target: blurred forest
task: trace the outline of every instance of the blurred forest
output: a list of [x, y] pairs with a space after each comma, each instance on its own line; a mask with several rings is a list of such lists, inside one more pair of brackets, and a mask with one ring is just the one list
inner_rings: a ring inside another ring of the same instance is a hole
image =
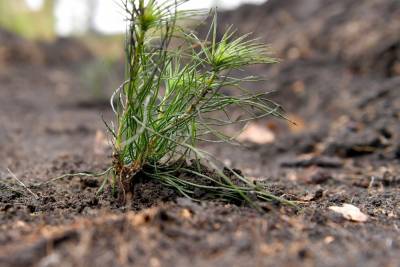
[[72, 32], [66, 36], [57, 31], [57, 21], [60, 15], [57, 11], [63, 10], [65, 2], [58, 0], [45, 0], [36, 8], [32, 8], [26, 0], [0, 0], [0, 69], [12, 64], [27, 62], [35, 64], [51, 64], [74, 65], [79, 71], [78, 79], [81, 83], [81, 87], [93, 97], [102, 99], [108, 97], [110, 88], [115, 87], [123, 70], [116, 66], [123, 65], [122, 61], [123, 49], [123, 34], [106, 34], [97, 29], [95, 23], [96, 11], [101, 1], [95, 0], [80, 0], [79, 4], [82, 9], [79, 18], [72, 19]]
[[30, 9], [24, 0], [0, 0], [0, 27], [14, 32], [22, 36], [33, 39], [51, 39], [55, 37], [54, 22], [54, 17], [53, 13], [55, 1], [51, 0], [45, 0], [43, 6], [38, 10], [34, 10]]
[[[30, 1], [24, 0], [0, 0], [0, 28], [2, 28], [13, 32], [23, 37], [31, 39], [50, 40], [55, 38], [58, 34], [56, 24], [60, 17], [61, 16], [68, 17], [69, 15], [65, 9], [65, 2], [58, 0], [48, 0], [38, 1], [34, 8], [27, 3]], [[101, 2], [97, 0], [82, 0], [78, 2], [79, 7], [71, 13], [78, 13], [69, 18], [72, 30], [71, 34], [73, 35], [90, 33], [88, 34], [98, 34], [101, 32], [97, 30], [95, 21], [96, 13]], [[59, 9], [61, 14], [57, 14], [57, 8]], [[74, 3], [71, 3], [71, 7], [73, 7]]]

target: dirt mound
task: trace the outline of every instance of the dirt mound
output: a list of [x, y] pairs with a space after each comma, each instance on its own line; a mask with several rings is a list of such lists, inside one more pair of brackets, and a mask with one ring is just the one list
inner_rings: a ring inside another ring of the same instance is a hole
[[0, 28], [0, 64], [6, 66], [6, 65], [21, 64], [44, 65], [42, 64], [55, 65], [62, 65], [73, 64], [90, 60], [93, 56], [89, 49], [83, 44], [80, 41], [73, 38], [58, 38], [54, 41], [50, 42], [36, 42], [25, 39], [13, 33]]
[[345, 0], [341, 1], [327, 0], [298, 1], [294, 0], [270, 0], [263, 5], [258, 7], [249, 5], [244, 6], [238, 10], [223, 13], [219, 18], [222, 22], [221, 29], [229, 25], [239, 25], [240, 32], [244, 33], [253, 32], [269, 43], [282, 59], [288, 59], [309, 58], [318, 55], [344, 61], [347, 65], [360, 72], [368, 72], [388, 76], [400, 75], [400, 51], [399, 47], [400, 35], [400, 2], [393, 0], [375, 0], [359, 1]]
[[[221, 34], [227, 25], [239, 25], [239, 33], [255, 32], [255, 36], [260, 36], [272, 46], [282, 60], [280, 64], [264, 67], [257, 67], [251, 70], [266, 78], [255, 91], [271, 91], [270, 98], [283, 105], [293, 121], [297, 122], [297, 126], [269, 119], [261, 120], [260, 124], [273, 131], [276, 137], [276, 142], [262, 146], [251, 146], [250, 151], [259, 153], [265, 172], [276, 170], [275, 176], [286, 176], [290, 179], [310, 181], [329, 181], [343, 171], [353, 173], [355, 169], [360, 168], [360, 175], [349, 176], [353, 184], [365, 188], [374, 184], [370, 179], [378, 180], [382, 184], [396, 185], [399, 175], [396, 171], [400, 153], [400, 127], [398, 122], [400, 117], [400, 81], [396, 70], [399, 60], [398, 51], [400, 22], [398, 18], [400, 10], [399, 2], [370, 0], [357, 3], [350, 1], [293, 1], [289, 0], [279, 1], [271, 0], [260, 6], [246, 5], [237, 10], [223, 13], [219, 17]], [[242, 158], [248, 162], [260, 160], [255, 156], [241, 152], [237, 154], [222, 152], [212, 149], [220, 158]], [[330, 171], [324, 170], [333, 164], [337, 169], [332, 176]], [[253, 170], [257, 168], [257, 164], [246, 164], [246, 168]], [[234, 166], [241, 165], [240, 160], [231, 160]], [[291, 171], [298, 169], [305, 171]]]
[[391, 160], [400, 159], [399, 149], [400, 147], [400, 124], [398, 123], [400, 118], [400, 78], [394, 78], [386, 81], [374, 90], [363, 91], [353, 111], [349, 112], [349, 115], [341, 118], [335, 124], [331, 126], [330, 135], [328, 139], [328, 145], [325, 152], [329, 154], [335, 154], [344, 157], [353, 157], [367, 155], [374, 155], [380, 160], [384, 159]]
[[19, 63], [41, 64], [45, 61], [44, 56], [39, 46], [33, 42], [24, 39], [12, 33], [7, 31], [0, 28], [0, 64], [3, 65]]
[[48, 64], [53, 65], [74, 64], [88, 61], [94, 57], [91, 52], [83, 43], [76, 39], [67, 37], [61, 37], [50, 43], [43, 43], [40, 45], [42, 50], [45, 55], [45, 62]]

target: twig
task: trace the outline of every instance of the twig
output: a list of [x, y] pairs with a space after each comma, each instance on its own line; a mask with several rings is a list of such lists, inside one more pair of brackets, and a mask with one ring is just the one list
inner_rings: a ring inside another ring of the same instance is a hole
[[42, 182], [42, 183], [35, 184], [36, 186], [40, 186], [48, 184], [53, 182], [59, 180], [66, 178], [75, 176], [82, 177], [99, 177], [104, 175], [111, 171], [113, 168], [114, 167], [110, 167], [104, 171], [100, 173], [95, 173], [83, 172], [66, 174], [53, 178], [47, 181]]
[[8, 167], [7, 170], [14, 179], [22, 186], [31, 194], [36, 198], [34, 199], [39, 199], [39, 196], [36, 194], [31, 190], [20, 180], [18, 178]]

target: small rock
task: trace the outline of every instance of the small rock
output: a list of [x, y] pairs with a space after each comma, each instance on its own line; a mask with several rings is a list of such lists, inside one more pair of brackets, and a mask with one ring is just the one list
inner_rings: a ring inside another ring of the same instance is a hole
[[398, 184], [400, 184], [400, 178], [392, 174], [391, 172], [387, 171], [383, 174], [382, 180], [382, 184], [385, 186], [394, 186]]
[[400, 144], [399, 144], [396, 149], [395, 152], [395, 158], [400, 160]]
[[329, 180], [332, 179], [332, 175], [328, 174], [329, 173], [318, 171], [320, 172], [318, 172], [311, 176], [308, 182], [308, 183], [313, 184], [321, 184], [325, 183]]

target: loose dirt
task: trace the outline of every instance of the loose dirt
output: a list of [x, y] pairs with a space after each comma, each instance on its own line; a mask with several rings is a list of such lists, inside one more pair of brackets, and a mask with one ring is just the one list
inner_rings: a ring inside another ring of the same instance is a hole
[[[398, 46], [399, 42], [400, 8], [397, 1], [364, 1], [355, 5], [353, 1], [312, 1], [300, 7], [299, 1], [271, 1], [260, 7], [248, 6], [221, 15], [221, 21], [241, 26], [238, 31], [247, 32], [253, 26], [264, 23], [256, 32], [271, 39], [272, 46], [284, 60], [277, 66], [253, 69], [269, 78], [260, 88], [272, 91], [271, 97], [284, 105], [290, 117], [297, 122], [297, 126], [274, 119], [261, 120], [256, 123], [272, 132], [276, 141], [264, 145], [248, 143], [242, 148], [201, 144], [231, 166], [240, 169], [250, 177], [263, 181], [274, 194], [300, 202], [297, 210], [274, 203], [262, 203], [263, 213], [249, 207], [212, 201], [193, 202], [154, 181], [146, 181], [135, 186], [134, 200], [122, 206], [107, 188], [101, 195], [95, 195], [102, 179], [72, 177], [39, 186], [35, 184], [66, 173], [105, 170], [111, 162], [110, 149], [105, 143], [104, 128], [101, 117], [111, 120], [110, 108], [94, 99], [80, 86], [78, 67], [56, 61], [36, 60], [41, 50], [35, 50], [35, 55], [18, 57], [18, 63], [3, 65], [0, 72], [0, 266], [271, 266], [400, 266], [400, 89]], [[329, 206], [340, 206], [345, 203], [357, 206], [369, 219], [365, 222], [352, 222], [331, 210]], [[7, 168], [36, 194], [37, 198], [17, 183]], [[371, 37], [369, 44], [360, 41], [366, 36], [379, 36], [381, 43]], [[387, 18], [387, 23], [373, 23], [383, 17]], [[259, 23], [250, 19], [258, 16]]]

